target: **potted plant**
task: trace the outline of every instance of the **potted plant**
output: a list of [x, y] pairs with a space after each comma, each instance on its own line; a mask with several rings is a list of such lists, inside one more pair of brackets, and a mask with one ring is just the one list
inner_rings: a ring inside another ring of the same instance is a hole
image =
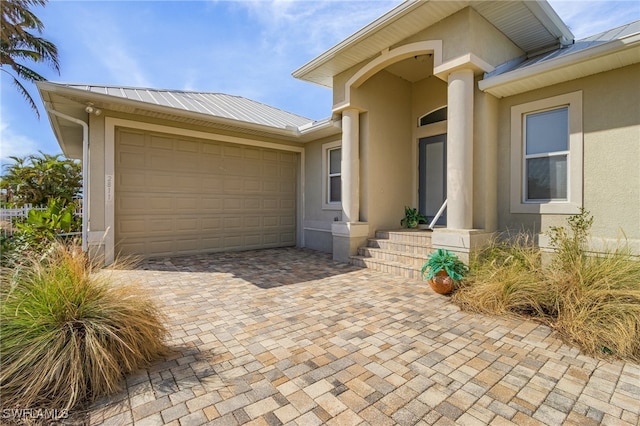
[[411, 229], [417, 228], [419, 223], [427, 223], [427, 218], [423, 215], [415, 208], [411, 208], [407, 206], [405, 208], [405, 217], [400, 221], [401, 226]]
[[468, 267], [460, 260], [456, 254], [444, 249], [439, 249], [427, 257], [427, 260], [421, 269], [422, 277], [427, 280], [434, 291], [440, 294], [448, 294], [453, 291], [456, 282], [462, 280], [468, 271]]

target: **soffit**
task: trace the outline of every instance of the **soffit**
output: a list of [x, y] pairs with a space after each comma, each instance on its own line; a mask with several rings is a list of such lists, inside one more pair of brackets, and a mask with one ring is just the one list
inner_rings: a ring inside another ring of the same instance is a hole
[[506, 68], [498, 67], [495, 72], [487, 74], [484, 79], [479, 82], [479, 88], [497, 97], [505, 97], [572, 80], [638, 63], [640, 63], [640, 20], [575, 42], [572, 46], [563, 49], [559, 49], [534, 57]]
[[573, 39], [573, 35], [545, 0], [527, 1], [476, 1], [462, 0], [440, 1], [431, 0], [421, 1], [410, 0], [400, 5], [293, 72], [294, 77], [332, 88], [334, 76], [364, 61], [379, 55], [381, 51], [408, 38], [416, 33], [469, 6], [473, 8], [509, 38], [526, 53], [556, 44], [560, 38]]
[[[47, 108], [86, 122], [89, 116], [85, 109], [89, 104], [98, 109], [179, 123], [183, 125], [203, 127], [219, 131], [229, 131], [257, 137], [279, 139], [285, 141], [305, 142], [339, 133], [339, 127], [333, 126], [330, 120], [317, 122], [244, 98], [226, 95], [189, 92], [172, 92], [160, 90], [101, 86], [70, 85], [39, 81], [37, 85], [44, 103]], [[55, 135], [64, 153], [71, 157], [77, 158], [82, 153], [82, 134], [80, 126], [48, 112], [49, 119]]]

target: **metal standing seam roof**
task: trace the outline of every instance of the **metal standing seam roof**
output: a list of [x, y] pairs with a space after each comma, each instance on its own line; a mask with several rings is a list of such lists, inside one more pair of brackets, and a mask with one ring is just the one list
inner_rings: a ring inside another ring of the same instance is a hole
[[485, 74], [485, 78], [493, 77], [498, 75], [517, 70], [522, 69], [576, 53], [608, 43], [615, 41], [630, 35], [640, 33], [640, 21], [636, 21], [578, 40], [576, 40], [574, 44], [526, 59], [520, 62], [511, 62], [498, 67], [493, 72]]
[[239, 121], [277, 128], [286, 129], [292, 127], [296, 128], [314, 122], [311, 119], [282, 110], [244, 97], [218, 93], [128, 87], [67, 84], [59, 84], [62, 86], [98, 94], [122, 98], [127, 100], [150, 104]]

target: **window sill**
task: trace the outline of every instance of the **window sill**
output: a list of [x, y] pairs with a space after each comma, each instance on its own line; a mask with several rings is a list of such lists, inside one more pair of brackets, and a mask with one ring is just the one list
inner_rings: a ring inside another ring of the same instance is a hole
[[544, 203], [513, 203], [510, 208], [511, 213], [536, 214], [564, 214], [571, 215], [579, 213], [581, 205], [569, 202], [548, 202]]
[[342, 206], [341, 203], [337, 203], [335, 204], [323, 204], [322, 206], [322, 210], [333, 211], [340, 211], [342, 210]]

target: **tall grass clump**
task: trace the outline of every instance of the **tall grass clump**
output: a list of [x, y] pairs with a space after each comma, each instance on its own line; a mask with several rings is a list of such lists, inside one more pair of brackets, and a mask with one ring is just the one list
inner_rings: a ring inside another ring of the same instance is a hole
[[107, 272], [98, 270], [77, 247], [57, 244], [42, 258], [34, 257], [17, 269], [3, 273], [0, 290], [0, 389], [3, 407], [33, 407], [69, 409], [94, 401], [98, 397], [119, 391], [125, 375], [146, 365], [166, 351], [163, 341], [166, 334], [161, 315], [153, 301], [136, 285], [128, 283], [114, 283]]
[[588, 243], [593, 219], [584, 208], [580, 213], [569, 218], [567, 227], [552, 227], [548, 234], [553, 251], [548, 262], [542, 262], [542, 254], [533, 242], [533, 237], [522, 232], [513, 238], [495, 242], [476, 256], [471, 265], [471, 274], [452, 299], [464, 309], [483, 313], [524, 315], [551, 325], [566, 341], [577, 345], [586, 353], [593, 356], [613, 355], [621, 358], [640, 362], [640, 261], [634, 257], [623, 243], [612, 249], [595, 252], [588, 251]]
[[499, 315], [511, 314], [547, 317], [554, 314], [557, 309], [557, 291], [548, 281], [542, 269], [541, 253], [535, 245], [532, 234], [522, 233], [494, 240], [490, 245], [471, 259], [469, 279], [463, 282], [460, 289], [453, 297], [454, 302], [466, 310]]
[[588, 252], [588, 240], [593, 218], [583, 209], [580, 214], [572, 216], [568, 219], [569, 228], [559, 227], [551, 228], [549, 234], [552, 245], [556, 250], [550, 266], [549, 275], [558, 287], [562, 309], [559, 311], [554, 326], [565, 339], [575, 343], [592, 355], [610, 354], [640, 362], [640, 260], [634, 258], [626, 245], [620, 244], [613, 248], [598, 252]]

